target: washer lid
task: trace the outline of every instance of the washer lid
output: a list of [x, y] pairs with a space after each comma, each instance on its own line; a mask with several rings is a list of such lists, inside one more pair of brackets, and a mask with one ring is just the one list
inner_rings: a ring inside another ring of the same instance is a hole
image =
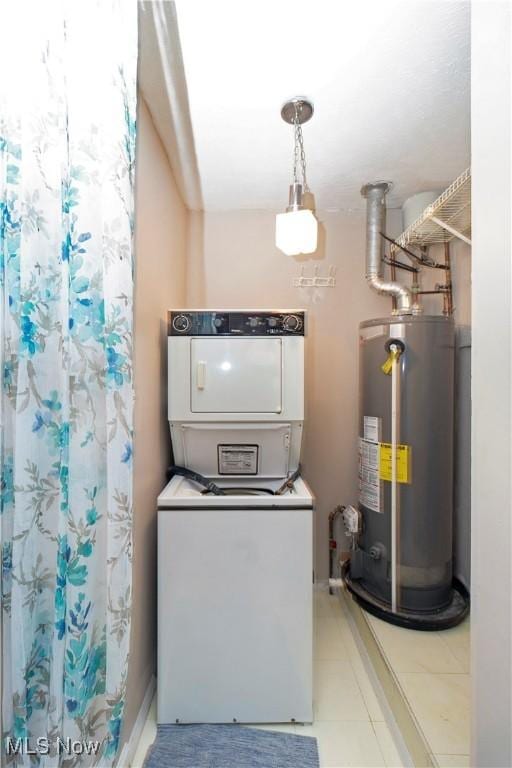
[[[167, 485], [159, 495], [157, 501], [158, 509], [191, 508], [267, 508], [312, 508], [314, 499], [312, 493], [303, 479], [299, 478], [295, 481], [293, 489], [280, 496], [276, 496], [265, 493], [258, 495], [243, 492], [220, 496], [208, 494], [202, 495], [203, 488], [189, 479], [176, 475]], [[284, 480], [247, 478], [235, 479], [231, 478], [215, 481], [222, 488], [230, 489], [241, 488], [261, 489], [268, 488], [275, 491], [283, 484]]]

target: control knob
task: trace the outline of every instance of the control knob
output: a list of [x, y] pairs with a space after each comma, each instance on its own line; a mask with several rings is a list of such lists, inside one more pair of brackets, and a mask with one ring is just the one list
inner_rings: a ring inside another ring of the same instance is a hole
[[191, 325], [191, 321], [189, 316], [184, 314], [179, 314], [174, 317], [172, 322], [172, 326], [174, 330], [180, 333], [184, 333], [190, 329]]
[[291, 332], [299, 332], [302, 328], [302, 321], [300, 317], [292, 314], [284, 316], [282, 326], [283, 326], [283, 330]]

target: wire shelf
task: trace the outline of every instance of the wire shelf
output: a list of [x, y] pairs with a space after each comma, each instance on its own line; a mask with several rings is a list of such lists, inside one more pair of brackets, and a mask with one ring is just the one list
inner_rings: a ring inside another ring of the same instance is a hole
[[[395, 241], [400, 246], [428, 246], [433, 244], [446, 242], [456, 237], [471, 245], [471, 172], [468, 168], [431, 204], [424, 211]], [[396, 244], [390, 248], [391, 254], [396, 253], [399, 249]]]

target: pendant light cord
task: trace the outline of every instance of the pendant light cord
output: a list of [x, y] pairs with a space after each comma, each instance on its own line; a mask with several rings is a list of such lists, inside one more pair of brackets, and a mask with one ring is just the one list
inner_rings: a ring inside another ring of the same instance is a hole
[[302, 183], [304, 192], [309, 191], [306, 174], [306, 159], [303, 140], [302, 128], [299, 119], [299, 109], [297, 104], [295, 104], [294, 127], [294, 152], [293, 175], [294, 183], [300, 183], [299, 172], [299, 168], [302, 176]]

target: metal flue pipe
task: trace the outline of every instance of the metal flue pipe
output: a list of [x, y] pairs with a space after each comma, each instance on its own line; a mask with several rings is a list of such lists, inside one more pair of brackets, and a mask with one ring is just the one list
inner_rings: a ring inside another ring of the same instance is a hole
[[380, 293], [388, 294], [396, 299], [398, 314], [412, 314], [412, 293], [406, 287], [395, 281], [385, 281], [382, 276], [382, 262], [381, 257], [382, 241], [380, 232], [384, 231], [385, 219], [385, 196], [390, 187], [390, 183], [384, 182], [369, 183], [362, 187], [361, 194], [367, 201], [366, 270], [366, 279], [371, 288]]

